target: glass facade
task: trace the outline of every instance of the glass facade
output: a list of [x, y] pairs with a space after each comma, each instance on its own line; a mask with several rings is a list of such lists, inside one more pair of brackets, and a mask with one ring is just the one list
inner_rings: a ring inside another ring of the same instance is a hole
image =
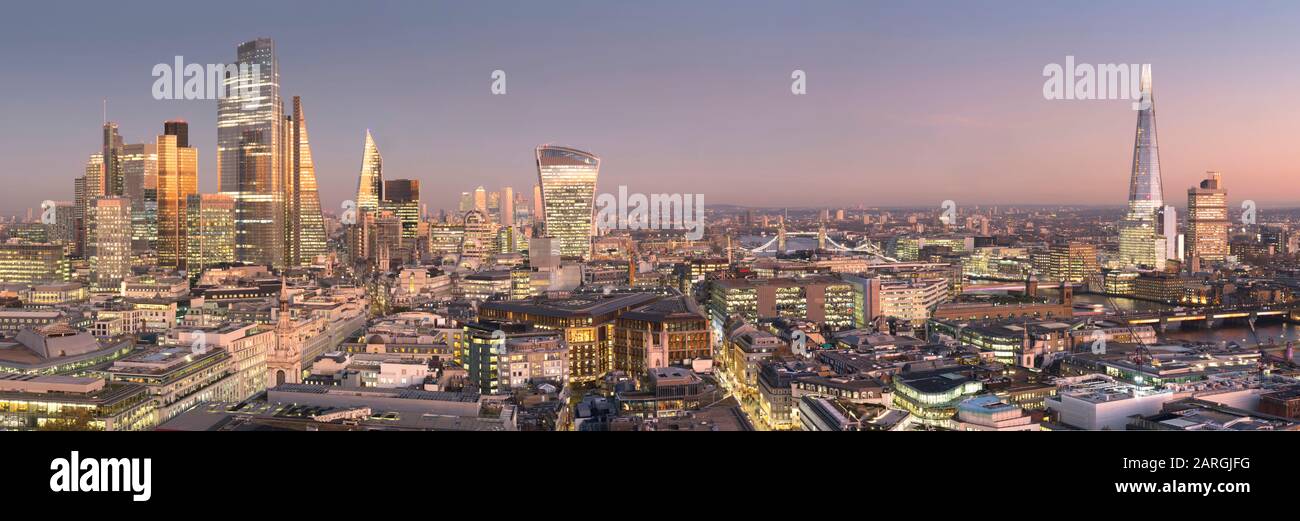
[[1228, 212], [1226, 191], [1222, 187], [1220, 174], [1216, 172], [1208, 172], [1206, 180], [1202, 181], [1199, 187], [1188, 189], [1188, 208], [1186, 238], [1187, 259], [1205, 261], [1224, 261], [1229, 254], [1228, 233], [1230, 224]]
[[293, 114], [289, 122], [291, 137], [287, 140], [290, 147], [289, 163], [290, 178], [286, 183], [286, 225], [284, 229], [286, 250], [286, 265], [293, 266], [310, 265], [317, 256], [326, 254], [326, 236], [308, 134], [300, 96], [293, 99]]
[[218, 264], [235, 262], [235, 207], [233, 198], [222, 194], [192, 194], [186, 199], [187, 209], [186, 213], [187, 225], [187, 266], [192, 271], [198, 271]]
[[158, 236], [157, 245], [159, 265], [164, 267], [185, 269], [187, 254], [187, 243], [186, 236], [187, 220], [185, 215], [188, 197], [197, 193], [197, 152], [194, 148], [178, 147], [176, 135], [162, 135], [157, 138], [158, 162], [157, 194]]
[[89, 241], [93, 246], [93, 252], [90, 259], [92, 289], [96, 291], [113, 292], [119, 291], [122, 280], [131, 273], [131, 217], [129, 200], [121, 197], [102, 197], [94, 201], [91, 214], [90, 237]]
[[1141, 108], [1138, 112], [1138, 116], [1131, 173], [1127, 214], [1119, 225], [1119, 244], [1120, 262], [1127, 265], [1146, 266], [1162, 270], [1166, 259], [1166, 240], [1158, 233], [1157, 214], [1164, 207], [1153, 96], [1150, 69], [1144, 67], [1141, 82]]
[[543, 145], [535, 149], [538, 168], [546, 235], [560, 240], [561, 256], [589, 258], [595, 190], [600, 164], [599, 158], [589, 153], [570, 148]]
[[225, 79], [226, 97], [218, 101], [218, 156], [219, 190], [233, 198], [236, 206], [236, 260], [267, 265], [282, 265], [282, 179], [283, 157], [282, 142], [283, 109], [279, 89], [278, 63], [273, 40], [263, 38], [239, 44], [237, 51], [238, 74], [227, 71]]
[[358, 214], [364, 211], [374, 212], [378, 211], [380, 203], [383, 199], [382, 157], [369, 130], [367, 130], [363, 154], [363, 161], [360, 173], [359, 184], [356, 202]]

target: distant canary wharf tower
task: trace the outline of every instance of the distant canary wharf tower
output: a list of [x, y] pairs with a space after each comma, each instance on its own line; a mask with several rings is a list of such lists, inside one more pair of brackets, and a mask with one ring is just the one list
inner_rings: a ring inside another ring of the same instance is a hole
[[1154, 103], [1150, 68], [1143, 66], [1141, 78], [1141, 98], [1137, 124], [1130, 183], [1127, 214], [1119, 224], [1119, 246], [1120, 260], [1123, 264], [1163, 269], [1167, 255], [1166, 240], [1159, 232], [1157, 223], [1158, 213], [1163, 206], [1163, 195], [1161, 181]]
[[536, 156], [545, 225], [545, 235], [559, 240], [561, 255], [569, 257], [589, 257], [592, 230], [594, 197], [600, 163], [600, 158], [587, 152], [565, 147], [543, 145], [536, 148]]
[[308, 133], [300, 97], [294, 95], [292, 115], [286, 121], [289, 149], [287, 159], [288, 178], [285, 184], [285, 248], [287, 266], [311, 265], [317, 256], [326, 254], [326, 239]]
[[365, 211], [372, 212], [377, 212], [384, 197], [383, 190], [382, 157], [369, 130], [367, 130], [363, 154], [363, 161], [361, 169], [356, 204], [357, 213]]
[[219, 191], [234, 199], [236, 208], [236, 257], [238, 261], [277, 266], [283, 265], [282, 242], [284, 155], [282, 128], [284, 121], [279, 86], [278, 64], [273, 41], [267, 37], [239, 44], [236, 65], [246, 65], [247, 77], [227, 71], [225, 79], [226, 97], [218, 101], [218, 139], [217, 166], [219, 174]]

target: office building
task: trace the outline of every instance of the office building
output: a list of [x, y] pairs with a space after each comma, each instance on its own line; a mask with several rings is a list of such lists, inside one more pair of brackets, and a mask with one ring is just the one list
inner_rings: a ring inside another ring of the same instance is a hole
[[308, 133], [300, 96], [293, 96], [293, 111], [286, 121], [288, 148], [287, 167], [288, 178], [285, 183], [285, 203], [284, 233], [286, 266], [298, 266], [311, 265], [317, 257], [326, 253], [326, 235]]
[[420, 184], [418, 180], [402, 179], [384, 181], [384, 199], [381, 205], [381, 210], [390, 212], [401, 220], [402, 226], [402, 233], [403, 239], [414, 243], [418, 233], [420, 218], [419, 212], [420, 204]]
[[379, 210], [380, 204], [384, 198], [384, 186], [382, 168], [382, 157], [373, 138], [369, 129], [367, 129], [363, 151], [363, 160], [360, 172], [356, 203], [356, 207], [358, 214], [362, 212], [375, 212]]
[[223, 194], [190, 194], [186, 200], [186, 213], [187, 269], [193, 272], [198, 272], [213, 266], [235, 262], [235, 204], [233, 198]]
[[1165, 236], [1160, 233], [1159, 212], [1164, 208], [1153, 93], [1150, 67], [1143, 67], [1141, 75], [1141, 94], [1131, 171], [1127, 212], [1119, 225], [1119, 260], [1122, 265], [1143, 266], [1155, 269], [1163, 269], [1167, 257]]
[[673, 366], [691, 367], [694, 361], [712, 358], [711, 330], [706, 315], [698, 309], [693, 299], [686, 297], [672, 297], [625, 312], [617, 319], [614, 330], [613, 353], [613, 369], [624, 371], [633, 376], [644, 376], [649, 369]]
[[137, 256], [146, 254], [157, 249], [158, 173], [158, 157], [156, 144], [128, 144], [123, 147], [123, 156], [122, 160], [125, 180], [125, 196], [130, 200], [132, 211], [132, 250]]
[[131, 273], [131, 218], [129, 200], [122, 197], [100, 197], [94, 201], [91, 209], [88, 245], [90, 245], [90, 273], [92, 290], [102, 292], [117, 292], [123, 279]]
[[1188, 209], [1186, 231], [1186, 257], [1190, 270], [1199, 271], [1203, 262], [1222, 262], [1229, 256], [1228, 233], [1230, 225], [1226, 191], [1223, 187], [1220, 172], [1207, 172], [1207, 177], [1198, 186], [1188, 189]]
[[159, 135], [157, 140], [157, 245], [159, 266], [186, 270], [187, 250], [188, 242], [186, 237], [187, 223], [186, 213], [188, 196], [198, 193], [197, 170], [197, 150], [189, 147], [178, 147], [176, 135]]
[[227, 75], [225, 82], [227, 97], [218, 100], [217, 135], [217, 166], [219, 177], [219, 191], [231, 197], [236, 205], [236, 257], [237, 261], [276, 266], [283, 264], [283, 171], [284, 165], [283, 106], [280, 94], [278, 62], [273, 41], [267, 37], [241, 43], [237, 49], [237, 65], [241, 66], [239, 75]]
[[28, 284], [43, 284], [69, 280], [69, 262], [64, 256], [64, 247], [58, 244], [44, 243], [29, 243], [13, 241], [0, 244], [0, 282]]
[[536, 148], [536, 156], [545, 226], [545, 236], [560, 239], [562, 256], [587, 258], [590, 254], [590, 241], [593, 230], [593, 214], [595, 190], [601, 160], [592, 154], [571, 148], [543, 145]]

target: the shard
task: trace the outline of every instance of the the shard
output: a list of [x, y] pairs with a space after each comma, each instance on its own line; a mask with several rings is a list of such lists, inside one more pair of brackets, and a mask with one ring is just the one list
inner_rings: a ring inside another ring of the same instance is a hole
[[1163, 269], [1166, 258], [1166, 238], [1159, 232], [1158, 215], [1164, 206], [1161, 180], [1155, 111], [1150, 68], [1144, 65], [1141, 72], [1137, 125], [1132, 163], [1127, 211], [1123, 220], [1119, 223], [1120, 241], [1120, 261], [1126, 265]]
[[286, 203], [285, 228], [286, 266], [311, 265], [317, 256], [326, 253], [326, 238], [307, 128], [300, 97], [294, 96], [293, 101], [293, 111], [286, 123], [289, 128], [288, 175], [285, 197]]

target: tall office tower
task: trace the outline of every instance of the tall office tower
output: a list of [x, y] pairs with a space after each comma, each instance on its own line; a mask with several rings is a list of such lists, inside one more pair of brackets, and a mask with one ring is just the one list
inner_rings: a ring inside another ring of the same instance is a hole
[[159, 265], [166, 268], [186, 269], [188, 243], [186, 239], [187, 220], [185, 215], [188, 195], [197, 194], [197, 149], [177, 146], [177, 135], [159, 135], [157, 139], [158, 163], [158, 236], [157, 245]]
[[1156, 269], [1163, 269], [1166, 256], [1166, 238], [1159, 233], [1160, 226], [1157, 222], [1157, 215], [1164, 205], [1161, 181], [1155, 111], [1150, 68], [1144, 65], [1141, 75], [1141, 104], [1138, 114], [1129, 192], [1127, 213], [1119, 225], [1119, 259], [1123, 264], [1146, 266]]
[[499, 192], [494, 191], [492, 192], [487, 192], [487, 211], [490, 218], [493, 222], [499, 223], [501, 217], [500, 213], [501, 209], [501, 198]]
[[54, 212], [55, 221], [49, 231], [49, 241], [65, 246], [65, 249], [69, 249], [75, 242], [76, 235], [75, 228], [75, 204], [70, 201], [55, 201]]
[[123, 140], [118, 131], [117, 123], [105, 122], [103, 126], [103, 140], [101, 152], [104, 164], [103, 185], [105, 194], [112, 196], [121, 196], [125, 194], [125, 179], [122, 159], [124, 146]]
[[1186, 236], [1186, 257], [1190, 270], [1199, 271], [1201, 261], [1224, 261], [1229, 254], [1228, 237], [1228, 230], [1230, 226], [1226, 191], [1223, 187], [1220, 172], [1207, 172], [1207, 178], [1199, 183], [1199, 187], [1188, 188], [1188, 202]]
[[363, 159], [360, 172], [356, 199], [355, 224], [349, 231], [349, 247], [353, 261], [369, 259], [371, 254], [370, 239], [371, 231], [369, 227], [378, 212], [383, 196], [382, 158], [369, 129], [367, 129], [363, 152]]
[[73, 226], [73, 236], [70, 251], [71, 255], [79, 258], [84, 256], [86, 223], [86, 177], [83, 175], [74, 179]]
[[513, 226], [515, 223], [515, 195], [511, 187], [505, 187], [501, 193], [500, 204], [500, 223], [505, 226]]
[[562, 256], [587, 258], [590, 253], [590, 239], [592, 231], [594, 198], [600, 162], [599, 158], [587, 152], [565, 147], [543, 145], [536, 148], [536, 155], [546, 235], [560, 240]]
[[103, 188], [103, 167], [102, 154], [97, 153], [91, 155], [84, 169], [84, 175], [77, 180], [74, 186], [75, 190], [76, 218], [76, 231], [77, 235], [75, 251], [77, 256], [84, 258], [88, 256], [92, 247], [89, 241], [89, 234], [92, 204], [95, 199], [104, 195]]
[[326, 253], [326, 236], [308, 134], [300, 96], [293, 96], [293, 113], [287, 121], [288, 135], [286, 141], [289, 147], [287, 168], [288, 178], [284, 184], [285, 188], [286, 213], [284, 230], [286, 259], [284, 263], [288, 266], [311, 265], [318, 256]]
[[96, 291], [119, 291], [122, 280], [131, 273], [131, 218], [129, 200], [123, 197], [108, 196], [95, 199], [91, 207], [90, 218], [90, 236], [88, 240], [93, 246], [90, 258], [90, 272], [92, 289]]
[[186, 226], [187, 256], [186, 267], [192, 272], [198, 272], [215, 265], [235, 262], [235, 204], [232, 198], [223, 194], [190, 194], [186, 199]]
[[522, 193], [517, 193], [515, 196], [515, 201], [513, 205], [513, 218], [516, 225], [521, 227], [526, 226], [531, 226], [533, 223], [533, 215], [530, 201], [524, 197]]
[[219, 174], [219, 191], [233, 197], [236, 207], [236, 260], [255, 264], [282, 265], [282, 210], [284, 154], [282, 141], [283, 105], [280, 97], [278, 65], [273, 41], [267, 37], [241, 43], [237, 48], [237, 65], [242, 66], [239, 75], [227, 72], [224, 82], [228, 96], [218, 101], [218, 134], [217, 167]]
[[496, 227], [491, 223], [486, 214], [477, 210], [472, 210], [463, 216], [464, 226], [464, 233], [461, 248], [461, 263], [476, 267], [482, 264], [495, 248]]
[[473, 194], [470, 192], [462, 192], [459, 200], [458, 211], [462, 215], [466, 212], [473, 210], [474, 206]]
[[395, 259], [399, 265], [406, 260], [401, 219], [390, 212], [383, 210], [376, 213], [368, 213], [366, 223], [366, 238], [369, 242], [367, 249], [367, 257], [370, 262], [381, 271], [391, 270]]
[[385, 181], [384, 192], [385, 198], [381, 206], [381, 211], [390, 212], [401, 220], [401, 233], [404, 241], [413, 244], [418, 234], [419, 220], [419, 180], [396, 179]]
[[157, 195], [157, 148], [155, 144], [130, 144], [123, 147], [122, 161], [125, 183], [124, 196], [130, 200], [132, 211], [132, 251], [138, 256], [155, 250], [157, 237], [157, 210], [158, 206]]
[[532, 212], [534, 223], [543, 222], [545, 219], [544, 213], [542, 207], [542, 203], [541, 186], [540, 185], [534, 185], [532, 205]]
[[363, 153], [363, 162], [361, 167], [356, 204], [356, 209], [359, 214], [365, 211], [372, 212], [378, 211], [380, 204], [384, 197], [383, 190], [382, 157], [369, 130], [367, 130]]
[[486, 216], [488, 211], [487, 198], [487, 192], [483, 186], [480, 186], [475, 189], [473, 198], [474, 206], [474, 210], [481, 212]]
[[169, 135], [176, 136], [177, 147], [190, 148], [188, 137], [188, 123], [184, 120], [170, 120], [164, 122], [164, 135]]
[[1181, 262], [1182, 258], [1178, 229], [1178, 219], [1175, 206], [1170, 205], [1165, 205], [1157, 214], [1159, 226], [1157, 232], [1161, 237], [1165, 249], [1163, 255], [1166, 260], [1176, 260]]

